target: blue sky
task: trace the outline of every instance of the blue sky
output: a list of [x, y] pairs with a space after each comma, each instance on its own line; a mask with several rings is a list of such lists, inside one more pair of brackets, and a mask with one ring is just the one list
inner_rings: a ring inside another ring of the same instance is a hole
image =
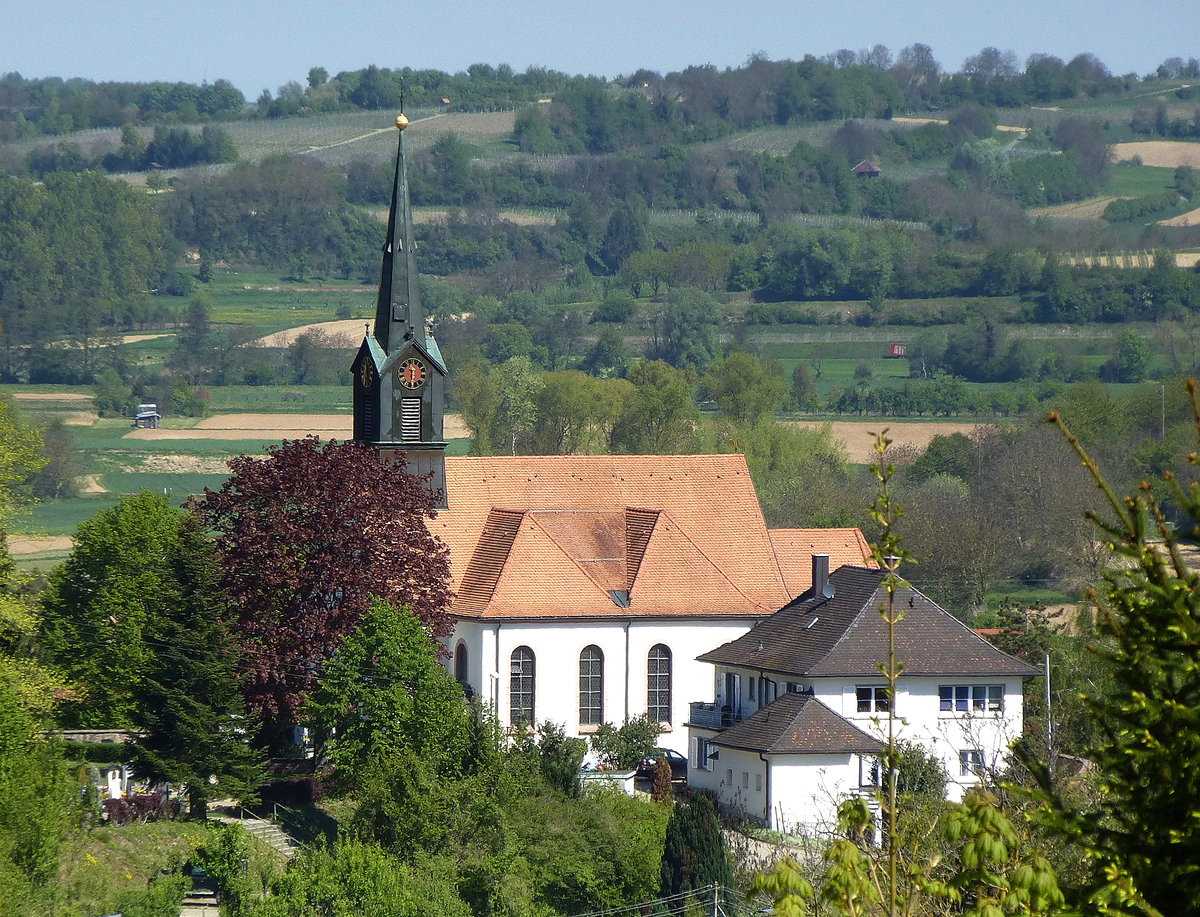
[[332, 74], [371, 65], [459, 70], [474, 62], [509, 63], [520, 71], [529, 65], [612, 77], [644, 67], [666, 73], [694, 63], [736, 67], [757, 51], [775, 60], [885, 44], [894, 52], [916, 41], [930, 45], [944, 69], [958, 70], [964, 58], [987, 46], [1014, 51], [1022, 62], [1032, 52], [1045, 52], [1067, 59], [1083, 51], [1095, 53], [1115, 73], [1147, 73], [1168, 56], [1200, 57], [1200, 0], [742, 0], [653, 0], [460, 2], [410, 4], [377, 0], [193, 0], [117, 0], [58, 3], [4, 0], [0, 22], [0, 72], [18, 71], [27, 77], [56, 76], [125, 81], [229, 79], [251, 99], [292, 79], [304, 83], [309, 67], [322, 65]]

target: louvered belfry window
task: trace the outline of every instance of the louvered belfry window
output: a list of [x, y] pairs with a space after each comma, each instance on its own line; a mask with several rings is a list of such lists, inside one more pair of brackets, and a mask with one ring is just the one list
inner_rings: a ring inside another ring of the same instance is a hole
[[401, 442], [421, 442], [421, 398], [402, 398], [401, 403]]

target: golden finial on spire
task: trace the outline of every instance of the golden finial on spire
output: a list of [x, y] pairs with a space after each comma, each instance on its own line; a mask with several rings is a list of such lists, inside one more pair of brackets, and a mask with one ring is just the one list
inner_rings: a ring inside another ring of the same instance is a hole
[[408, 118], [401, 112], [395, 119], [395, 127], [399, 130], [404, 130], [410, 123]]

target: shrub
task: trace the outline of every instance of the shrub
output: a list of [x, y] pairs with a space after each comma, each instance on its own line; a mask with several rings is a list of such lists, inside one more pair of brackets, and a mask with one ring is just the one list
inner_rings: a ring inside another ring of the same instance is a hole
[[602, 764], [622, 770], [634, 769], [647, 756], [655, 746], [661, 731], [661, 726], [644, 715], [627, 720], [620, 728], [608, 723], [599, 726], [591, 739], [592, 746]]
[[181, 815], [182, 809], [180, 801], [169, 797], [165, 791], [104, 800], [103, 806], [105, 818], [110, 824], [123, 825], [134, 822], [143, 823], [168, 819], [176, 819]]

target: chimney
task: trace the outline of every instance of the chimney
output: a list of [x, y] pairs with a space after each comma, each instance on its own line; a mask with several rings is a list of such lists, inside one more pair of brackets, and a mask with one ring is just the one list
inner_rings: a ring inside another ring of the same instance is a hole
[[828, 584], [829, 576], [829, 566], [830, 556], [826, 554], [812, 554], [812, 594], [816, 596], [823, 595]]

